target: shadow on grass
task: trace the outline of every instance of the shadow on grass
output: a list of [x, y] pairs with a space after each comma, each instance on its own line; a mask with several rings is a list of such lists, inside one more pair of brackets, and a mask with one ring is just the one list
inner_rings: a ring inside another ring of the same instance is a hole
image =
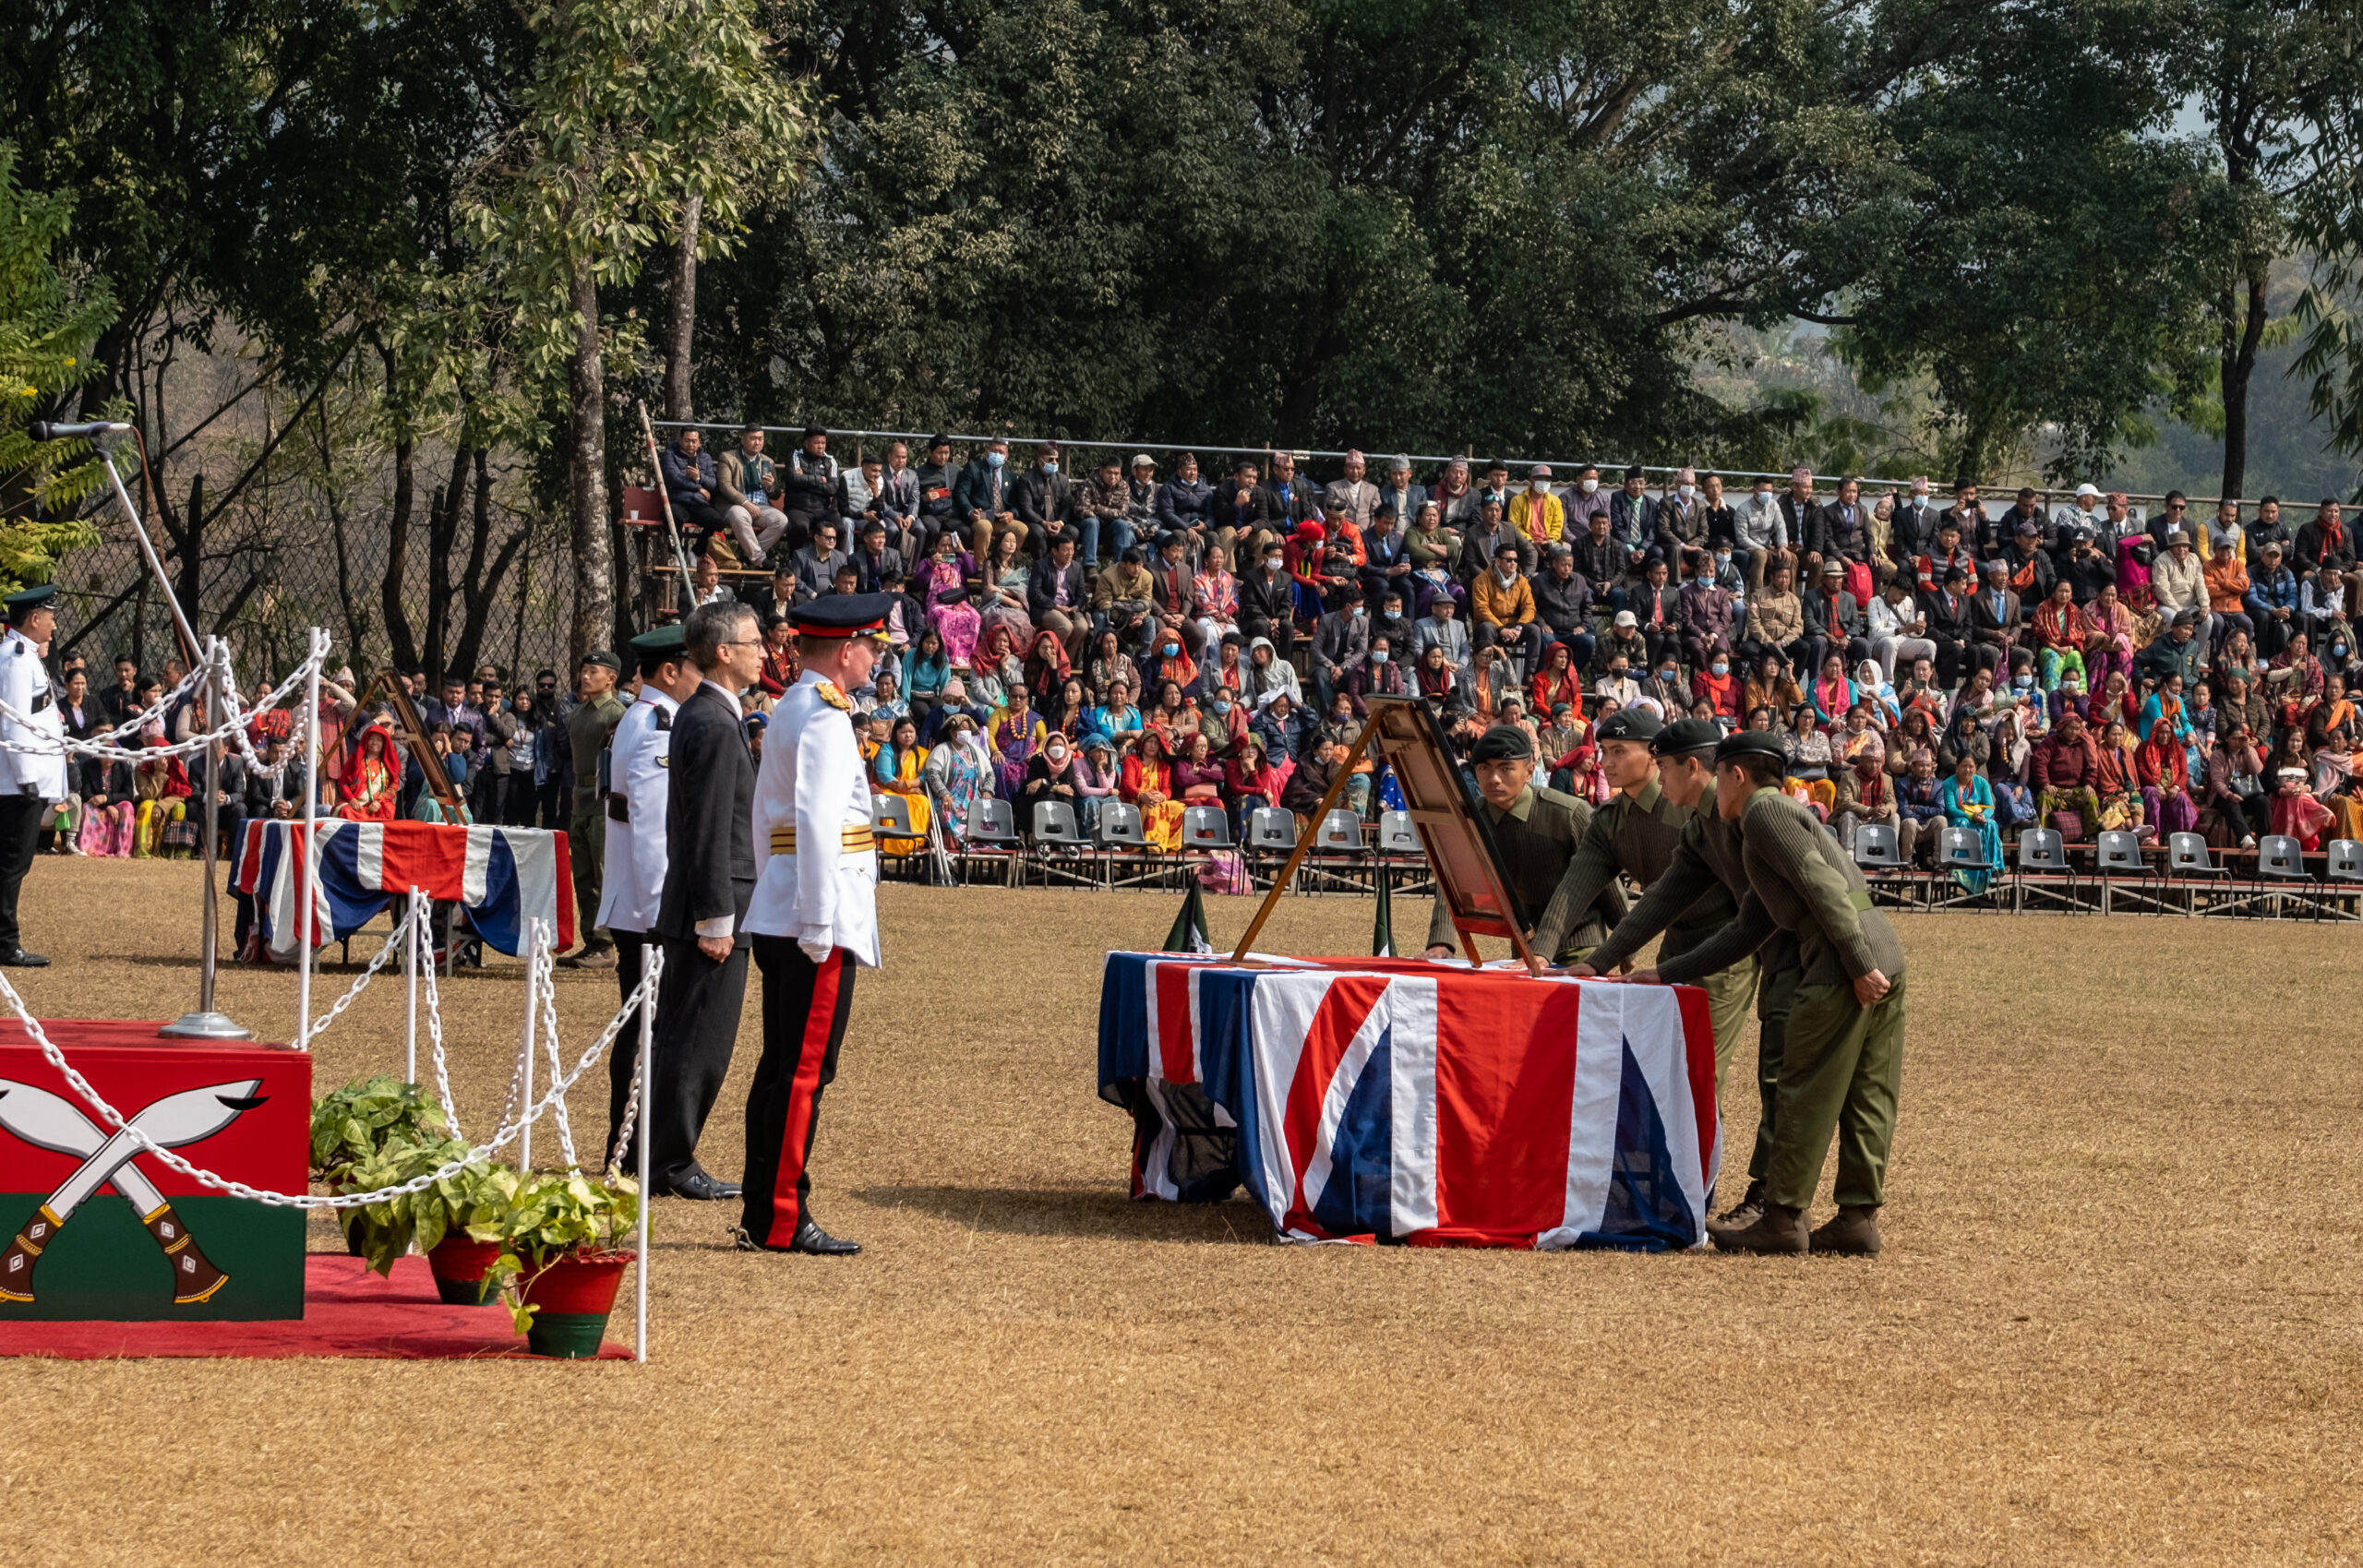
[[1258, 1211], [1245, 1201], [1194, 1204], [1135, 1202], [1119, 1189], [969, 1187], [946, 1185], [871, 1186], [855, 1191], [856, 1199], [879, 1207], [917, 1209], [966, 1228], [1018, 1236], [1050, 1236], [1087, 1239], [1258, 1243], [1269, 1240], [1269, 1227]]

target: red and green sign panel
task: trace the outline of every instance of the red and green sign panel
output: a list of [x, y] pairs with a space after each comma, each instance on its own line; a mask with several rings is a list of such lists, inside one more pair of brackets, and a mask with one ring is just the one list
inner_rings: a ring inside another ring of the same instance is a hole
[[[305, 1224], [303, 1211], [224, 1195], [169, 1167], [127, 1133], [106, 1125], [13, 1022], [0, 1027], [0, 1325], [10, 1320], [256, 1320], [303, 1317]], [[93, 1088], [150, 1140], [200, 1167], [264, 1190], [300, 1193], [308, 1180], [309, 1056], [280, 1047], [166, 1044], [150, 1023], [44, 1021], [45, 1031]]]

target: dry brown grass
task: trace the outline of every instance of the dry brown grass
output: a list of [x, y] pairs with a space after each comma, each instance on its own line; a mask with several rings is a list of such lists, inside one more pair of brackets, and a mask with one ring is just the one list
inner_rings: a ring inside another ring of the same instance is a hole
[[[1906, 921], [1915, 1003], [1886, 1257], [1876, 1263], [1278, 1248], [1247, 1205], [1163, 1210], [1124, 1199], [1128, 1123], [1092, 1093], [1099, 952], [1161, 940], [1172, 896], [888, 889], [885, 971], [865, 976], [817, 1155], [819, 1216], [870, 1249], [850, 1263], [728, 1253], [713, 1207], [660, 1203], [653, 1365], [0, 1361], [0, 1481], [11, 1504], [10, 1560], [52, 1562], [1084, 1561], [1096, 1559], [1717, 1562], [2349, 1562], [2357, 1553], [2358, 1352], [2352, 930], [1961, 915]], [[194, 875], [187, 867], [42, 861], [27, 893], [29, 936], [66, 963], [20, 980], [43, 1012], [168, 1017], [193, 999]], [[462, 1111], [497, 1109], [522, 994], [510, 968], [449, 989]], [[322, 1083], [400, 1063], [400, 990], [379, 987], [323, 1042]], [[1285, 952], [1365, 952], [1367, 903], [1289, 900], [1268, 935]], [[294, 1023], [290, 978], [227, 973], [225, 1007], [279, 1038]], [[738, 1169], [738, 1097], [759, 1046], [750, 1030], [707, 1142], [713, 1169]], [[559, 1002], [570, 1036], [583, 1041], [615, 1002], [611, 977], [567, 976]], [[1217, 940], [1244, 926], [1244, 900], [1214, 908]], [[594, 1127], [605, 1091], [586, 1083], [576, 1115]], [[1753, 1114], [1739, 1107], [1726, 1136], [1744, 1150]]]

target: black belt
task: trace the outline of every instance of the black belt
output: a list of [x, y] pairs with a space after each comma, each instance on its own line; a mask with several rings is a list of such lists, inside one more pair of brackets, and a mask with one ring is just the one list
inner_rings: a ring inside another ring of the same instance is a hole
[[606, 796], [606, 815], [608, 820], [628, 824], [630, 820], [629, 797], [623, 794], [611, 792]]

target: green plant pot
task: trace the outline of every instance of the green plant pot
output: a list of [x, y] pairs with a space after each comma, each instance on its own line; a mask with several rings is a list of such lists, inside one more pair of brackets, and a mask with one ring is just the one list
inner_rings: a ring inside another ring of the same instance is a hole
[[625, 1267], [634, 1260], [629, 1252], [558, 1260], [522, 1285], [522, 1299], [536, 1308], [534, 1322], [527, 1335], [529, 1347], [536, 1354], [564, 1359], [583, 1359], [597, 1356]]
[[481, 1306], [491, 1299], [494, 1283], [487, 1274], [500, 1249], [497, 1243], [476, 1241], [462, 1236], [448, 1237], [427, 1253], [427, 1261], [436, 1281], [438, 1298], [445, 1304]]

